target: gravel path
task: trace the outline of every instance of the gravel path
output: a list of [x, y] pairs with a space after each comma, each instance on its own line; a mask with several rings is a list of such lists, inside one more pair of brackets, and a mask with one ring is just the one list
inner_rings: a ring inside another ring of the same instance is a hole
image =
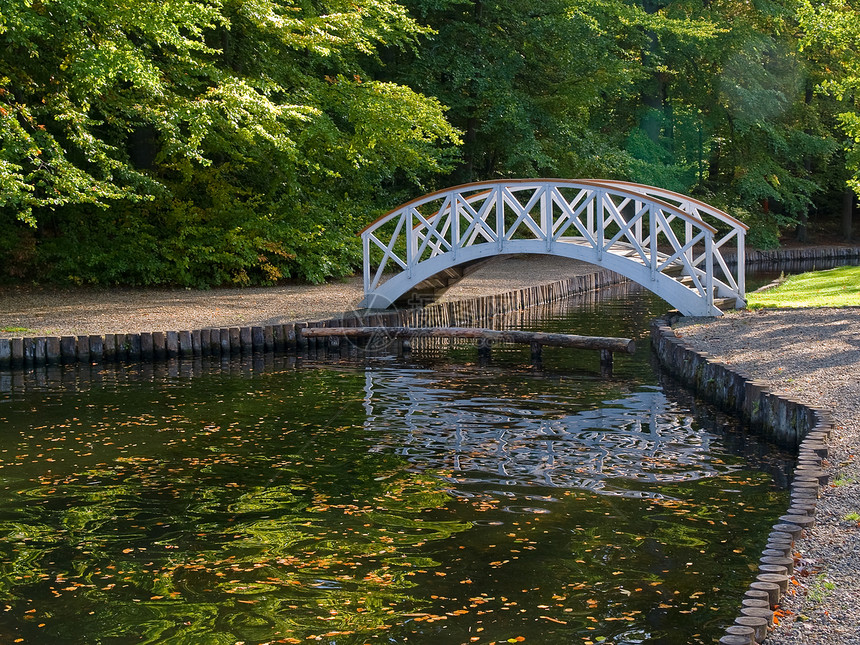
[[786, 645], [805, 644], [811, 645], [860, 644], [860, 519], [846, 519], [860, 513], [860, 349], [860, 308], [772, 310], [736, 313], [716, 319], [690, 319], [678, 322], [676, 329], [690, 345], [771, 384], [771, 390], [785, 392], [802, 401], [831, 409], [836, 425], [827, 466], [832, 484], [825, 489], [817, 507], [816, 524], [808, 536], [797, 542], [796, 549], [801, 560], [796, 575], [799, 585], [793, 587], [795, 593], [784, 601], [783, 608], [787, 614], [765, 643]]
[[[303, 285], [198, 291], [178, 289], [85, 288], [71, 289], [27, 288], [0, 288], [0, 330], [13, 329], [17, 331], [0, 331], [0, 338], [22, 336], [52, 336], [214, 328], [234, 326], [267, 325], [331, 318], [355, 310], [362, 297], [362, 278], [354, 277], [343, 281], [320, 285]], [[596, 271], [594, 266], [583, 262], [550, 256], [529, 257], [509, 256], [489, 261], [443, 294], [445, 300], [482, 296], [544, 284]]]

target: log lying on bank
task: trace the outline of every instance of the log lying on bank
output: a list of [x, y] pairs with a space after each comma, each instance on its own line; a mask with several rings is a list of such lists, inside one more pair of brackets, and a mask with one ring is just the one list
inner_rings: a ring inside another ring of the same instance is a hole
[[409, 341], [424, 338], [456, 338], [476, 340], [483, 351], [487, 351], [492, 343], [527, 344], [531, 346], [532, 357], [536, 359], [540, 358], [542, 346], [550, 346], [594, 350], [599, 350], [602, 367], [611, 369], [614, 351], [630, 354], [635, 353], [635, 343], [632, 339], [611, 337], [599, 337], [552, 333], [509, 330], [504, 331], [481, 328], [447, 327], [327, 327], [312, 328], [308, 327], [297, 330], [304, 339], [313, 338], [326, 338], [331, 343], [336, 343], [339, 338], [385, 338], [393, 340]]

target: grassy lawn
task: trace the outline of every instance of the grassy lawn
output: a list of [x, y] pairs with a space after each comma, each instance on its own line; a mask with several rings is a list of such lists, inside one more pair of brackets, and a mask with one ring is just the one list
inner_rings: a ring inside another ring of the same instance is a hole
[[771, 307], [827, 307], [860, 306], [860, 267], [851, 266], [791, 276], [777, 288], [759, 293], [748, 294], [748, 308], [753, 309]]

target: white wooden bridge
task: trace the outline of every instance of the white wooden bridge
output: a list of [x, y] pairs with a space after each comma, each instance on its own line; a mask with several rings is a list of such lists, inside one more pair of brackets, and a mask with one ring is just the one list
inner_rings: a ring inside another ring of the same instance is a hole
[[415, 199], [386, 214], [362, 231], [364, 258], [364, 308], [385, 308], [410, 293], [444, 288], [461, 277], [463, 267], [494, 256], [513, 254], [549, 254], [580, 260], [617, 272], [651, 290], [687, 316], [721, 316], [718, 305], [740, 307], [745, 304], [744, 243], [747, 226], [726, 213], [693, 198], [659, 188], [619, 181], [597, 180], [523, 179], [481, 182], [449, 188]]

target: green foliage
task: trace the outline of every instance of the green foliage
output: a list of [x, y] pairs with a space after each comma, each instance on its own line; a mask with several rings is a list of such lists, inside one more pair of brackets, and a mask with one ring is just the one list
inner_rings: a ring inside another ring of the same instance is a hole
[[807, 596], [813, 603], [822, 603], [836, 588], [836, 584], [828, 580], [825, 573], [820, 573], [812, 579], [808, 586], [807, 592]]
[[754, 249], [767, 250], [779, 248], [780, 229], [794, 222], [791, 220], [756, 210], [751, 212], [745, 209], [734, 209], [733, 214], [750, 227], [746, 235], [746, 245]]
[[828, 72], [818, 78], [818, 89], [837, 100], [838, 124], [844, 134], [843, 144], [846, 150], [846, 165], [850, 175], [847, 183], [860, 196], [860, 104], [857, 99], [860, 86], [860, 9], [854, 1], [831, 0], [817, 3], [801, 0], [798, 4], [797, 17], [802, 33], [800, 40], [800, 49], [819, 60]]
[[35, 277], [58, 281], [148, 284], [166, 282], [190, 286], [265, 283], [293, 275], [316, 281], [351, 271], [357, 262], [356, 222], [390, 200], [379, 184], [414, 188], [447, 168], [457, 134], [445, 119], [441, 103], [404, 87], [365, 79], [360, 62], [381, 46], [406, 47], [423, 30], [392, 0], [362, 0], [346, 5], [335, 0], [311, 5], [284, 0], [207, 0], [164, 3], [146, 0], [128, 6], [96, 0], [30, 3], [7, 0], [0, 3], [0, 42], [9, 53], [0, 64], [0, 126], [4, 143], [0, 161], [0, 226], [8, 238], [22, 238], [21, 225], [34, 227], [36, 248], [13, 263], [13, 248], [1, 247], [7, 277]]
[[859, 15], [854, 0], [684, 3], [679, 0], [550, 0], [540, 3], [493, 3], [483, 0], [322, 0], [312, 3], [295, 0], [141, 0], [130, 5], [99, 0], [0, 0], [0, 279], [201, 286], [221, 284], [265, 284], [289, 277], [317, 281], [354, 271], [361, 251], [354, 234], [380, 213], [443, 184], [512, 176], [608, 177], [661, 186], [707, 199], [752, 224], [750, 244], [764, 248], [776, 245], [783, 230], [831, 209], [844, 180], [860, 192]]

